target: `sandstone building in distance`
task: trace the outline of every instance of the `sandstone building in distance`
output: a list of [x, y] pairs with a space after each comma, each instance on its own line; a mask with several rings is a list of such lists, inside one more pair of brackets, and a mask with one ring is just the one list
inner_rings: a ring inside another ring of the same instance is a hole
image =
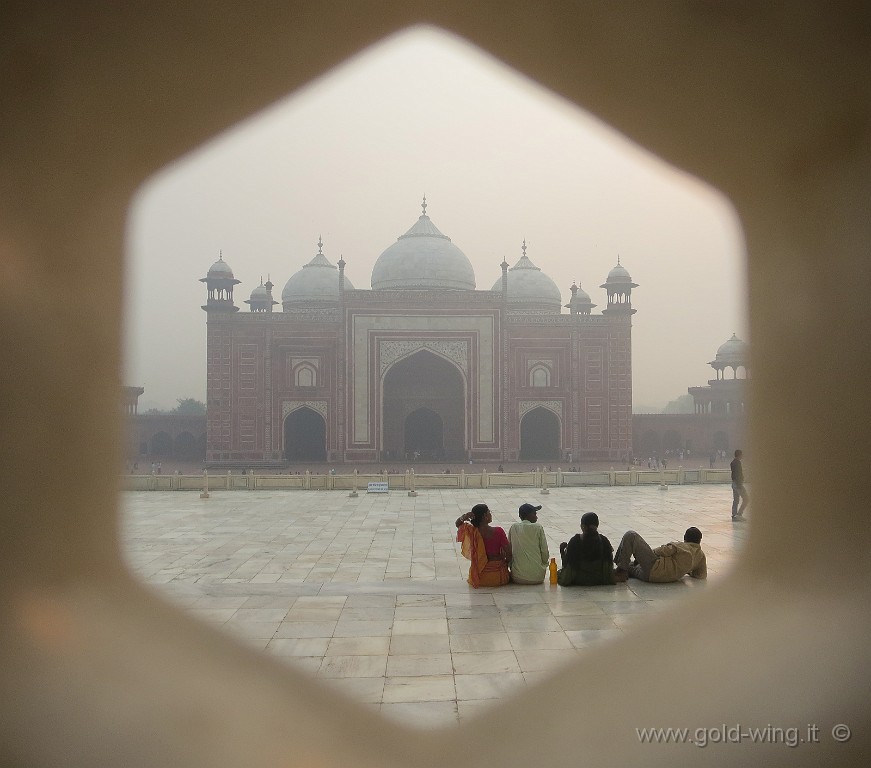
[[575, 284], [565, 306], [558, 286], [528, 257], [524, 241], [521, 258], [512, 266], [503, 262], [501, 274], [489, 290], [479, 290], [470, 260], [428, 217], [425, 198], [418, 221], [381, 254], [372, 271], [370, 289], [356, 289], [344, 274], [345, 262], [330, 263], [319, 240], [317, 254], [285, 282], [279, 307], [270, 282], [255, 287], [241, 312], [234, 299], [235, 280], [231, 266], [220, 258], [202, 279], [207, 289], [207, 465], [283, 466], [289, 461], [374, 462], [413, 459], [485, 462], [545, 460], [568, 462], [629, 457], [632, 449], [631, 293], [636, 285], [619, 261], [602, 284], [607, 302], [600, 314], [588, 294]]

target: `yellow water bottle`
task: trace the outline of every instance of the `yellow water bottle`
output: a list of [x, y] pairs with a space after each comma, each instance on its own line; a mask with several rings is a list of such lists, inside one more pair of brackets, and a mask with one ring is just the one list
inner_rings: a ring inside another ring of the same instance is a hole
[[550, 584], [554, 585], [557, 584], [557, 567], [556, 563], [555, 558], [551, 558], [549, 566]]

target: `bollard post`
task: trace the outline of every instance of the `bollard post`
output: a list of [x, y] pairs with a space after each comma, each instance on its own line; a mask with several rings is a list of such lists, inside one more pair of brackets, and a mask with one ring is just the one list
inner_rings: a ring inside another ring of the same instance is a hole
[[203, 469], [203, 489], [200, 495], [200, 499], [206, 499], [210, 498], [208, 487], [208, 473], [207, 469]]

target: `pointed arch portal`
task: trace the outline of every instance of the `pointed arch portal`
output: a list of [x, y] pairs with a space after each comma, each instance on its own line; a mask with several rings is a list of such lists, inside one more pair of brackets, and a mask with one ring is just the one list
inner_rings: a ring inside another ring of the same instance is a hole
[[560, 426], [558, 417], [549, 409], [542, 407], [536, 407], [527, 413], [522, 419], [520, 427], [520, 450], [519, 459], [524, 460], [558, 460], [560, 456]]
[[291, 461], [326, 461], [326, 423], [323, 417], [312, 409], [307, 407], [301, 407], [289, 413], [284, 422], [284, 448], [285, 458]]
[[426, 350], [421, 350], [398, 362], [389, 369], [384, 379], [382, 407], [382, 441], [384, 457], [388, 459], [414, 458], [416, 453], [421, 458], [433, 460], [464, 458], [466, 449], [465, 409], [465, 385], [462, 375], [453, 364]]

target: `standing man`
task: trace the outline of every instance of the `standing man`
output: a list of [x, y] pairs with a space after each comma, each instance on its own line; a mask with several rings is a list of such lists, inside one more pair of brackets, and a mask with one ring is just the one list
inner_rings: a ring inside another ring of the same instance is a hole
[[520, 522], [513, 524], [508, 532], [512, 555], [511, 564], [511, 581], [518, 584], [526, 584], [530, 585], [543, 583], [548, 567], [550, 558], [545, 533], [542, 526], [537, 522], [537, 512], [543, 507], [525, 503], [519, 507]]
[[731, 472], [731, 480], [733, 493], [732, 514], [732, 521], [743, 522], [745, 519], [743, 513], [749, 502], [749, 496], [744, 485], [744, 478], [742, 460], [743, 453], [740, 449], [734, 451], [734, 458], [730, 464]]

